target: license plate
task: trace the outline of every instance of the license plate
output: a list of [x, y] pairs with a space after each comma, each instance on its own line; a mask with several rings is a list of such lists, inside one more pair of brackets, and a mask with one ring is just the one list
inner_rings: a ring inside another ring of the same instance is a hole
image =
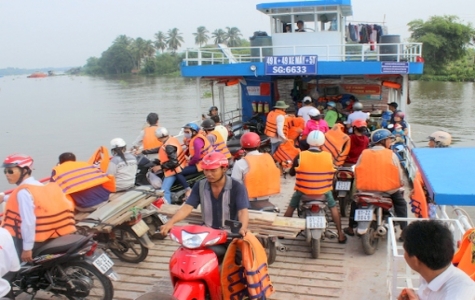
[[337, 181], [336, 183], [335, 190], [339, 190], [348, 191], [351, 189], [351, 181]]
[[373, 210], [369, 209], [356, 209], [355, 212], [355, 221], [372, 221], [373, 219]]
[[168, 220], [167, 216], [160, 214], [158, 214], [158, 217], [162, 223], [163, 224], [167, 223], [168, 221]]
[[308, 229], [322, 229], [326, 228], [326, 218], [323, 216], [310, 216], [306, 217], [306, 225]]
[[141, 219], [138, 223], [132, 226], [132, 230], [140, 237], [144, 235], [149, 229], [148, 225], [142, 220]]
[[98, 258], [93, 261], [93, 265], [103, 274], [105, 274], [114, 264], [112, 260], [106, 255], [108, 254], [102, 253]]

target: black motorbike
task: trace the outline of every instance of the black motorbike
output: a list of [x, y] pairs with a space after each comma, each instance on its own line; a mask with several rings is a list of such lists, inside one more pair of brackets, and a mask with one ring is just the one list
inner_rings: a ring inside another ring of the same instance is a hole
[[56, 296], [62, 295], [70, 299], [97, 299], [108, 300], [113, 299], [114, 290], [110, 279], [119, 280], [118, 276], [112, 268], [114, 263], [101, 249], [97, 248], [97, 243], [92, 240], [92, 235], [86, 236], [72, 234], [56, 238], [37, 249], [33, 251], [34, 262], [26, 264], [22, 264], [21, 269], [15, 273], [8, 273], [4, 278], [10, 282], [12, 289], [11, 293], [5, 298], [12, 299], [23, 293], [29, 294], [33, 300], [39, 291], [48, 292]]

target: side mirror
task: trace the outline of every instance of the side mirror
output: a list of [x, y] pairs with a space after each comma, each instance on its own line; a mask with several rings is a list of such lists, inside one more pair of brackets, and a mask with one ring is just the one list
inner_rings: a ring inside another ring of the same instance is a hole
[[230, 220], [225, 220], [225, 226], [228, 226], [230, 229], [231, 233], [235, 233], [237, 234], [241, 228], [242, 227], [242, 223], [238, 221]]

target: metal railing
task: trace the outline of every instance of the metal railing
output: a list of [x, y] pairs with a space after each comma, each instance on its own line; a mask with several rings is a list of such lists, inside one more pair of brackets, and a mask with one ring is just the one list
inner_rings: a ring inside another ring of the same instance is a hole
[[186, 66], [226, 64], [234, 64], [254, 62], [264, 62], [265, 56], [272, 56], [272, 53], [280, 53], [277, 55], [318, 55], [318, 61], [385, 61], [408, 62], [415, 62], [422, 56], [422, 43], [386, 43], [377, 45], [361, 44], [323, 45], [304, 45], [245, 47], [239, 47], [227, 48], [225, 53], [219, 48], [210, 48], [188, 49], [187, 48], [184, 61]]

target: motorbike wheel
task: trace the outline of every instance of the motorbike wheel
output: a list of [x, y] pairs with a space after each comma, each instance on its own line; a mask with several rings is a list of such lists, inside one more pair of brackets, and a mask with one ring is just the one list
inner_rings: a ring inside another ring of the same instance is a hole
[[[69, 279], [76, 289], [72, 289], [68, 286], [65, 291], [60, 292], [70, 300], [89, 299], [113, 300], [114, 292], [113, 285], [108, 277], [100, 272], [95, 266], [83, 261], [74, 261], [61, 266], [64, 272], [68, 277], [68, 282], [69, 284]], [[78, 294], [87, 294], [87, 297], [78, 297]], [[63, 278], [63, 274], [57, 274], [58, 278]]]
[[125, 226], [114, 227], [113, 232], [115, 236], [115, 240], [109, 241], [109, 248], [120, 260], [131, 263], [139, 263], [143, 261], [148, 255], [149, 249], [140, 243], [139, 238], [135, 232], [129, 226]]
[[311, 254], [312, 258], [317, 259], [320, 255], [321, 240], [319, 239], [317, 239], [311, 238]]
[[351, 201], [350, 194], [348, 193], [344, 196], [346, 197], [339, 197], [338, 199], [339, 203], [340, 213], [342, 217], [349, 217], [351, 208]]
[[379, 242], [379, 238], [377, 237], [376, 236], [376, 223], [374, 220], [370, 225], [367, 232], [361, 237], [363, 249], [365, 254], [370, 255], [374, 254], [377, 248]]

